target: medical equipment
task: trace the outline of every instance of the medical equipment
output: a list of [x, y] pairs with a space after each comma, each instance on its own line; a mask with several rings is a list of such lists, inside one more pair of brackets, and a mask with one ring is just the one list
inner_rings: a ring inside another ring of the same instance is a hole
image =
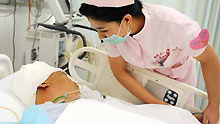
[[[46, 28], [58, 31], [64, 32], [66, 33], [69, 40], [66, 39], [64, 42], [65, 49], [63, 49], [64, 53], [63, 51], [64, 54], [59, 54], [58, 56], [62, 56], [68, 59], [69, 58], [68, 54], [76, 50], [72, 47], [75, 47], [77, 42], [73, 44], [73, 43], [69, 41], [75, 41], [77, 40], [73, 40], [74, 38], [81, 37], [83, 43], [83, 47], [86, 47], [87, 45], [86, 39], [84, 35], [84, 34], [81, 33], [71, 29], [77, 27], [77, 28], [81, 28], [86, 29], [92, 31], [97, 31], [91, 27], [83, 26], [85, 25], [75, 24], [78, 20], [85, 19], [85, 17], [83, 17], [75, 11], [73, 13], [73, 9], [79, 9], [75, 6], [75, 8], [74, 8], [72, 4], [73, 4], [73, 1], [71, 0], [46, 0], [46, 4], [47, 2], [49, 6], [49, 9], [51, 9], [53, 14], [55, 18], [55, 23], [52, 25], [40, 23], [36, 24], [39, 26], [42, 26]], [[57, 58], [58, 57], [55, 57], [56, 60], [55, 61], [56, 63], [54, 67], [58, 67], [57, 65], [64, 70], [69, 74], [68, 65], [68, 61], [66, 60], [60, 59], [59, 58], [57, 62]], [[39, 55], [39, 57], [41, 56], [44, 58], [42, 59], [36, 59], [38, 60], [48, 62], [46, 63], [50, 62], [49, 64], [53, 66], [53, 60], [50, 60], [54, 58], [54, 56], [54, 51], [52, 54], [51, 52], [46, 55]], [[42, 51], [42, 49], [41, 47], [45, 48], [50, 44], [47, 44], [49, 42], [43, 42], [39, 44], [45, 44], [44, 46], [39, 46], [39, 51]], [[85, 57], [86, 53], [82, 53], [82, 55], [78, 57], [81, 58]], [[51, 55], [51, 59], [49, 60], [45, 60], [46, 56], [47, 57]], [[74, 5], [78, 5], [81, 2], [77, 1], [79, 2], [74, 2]], [[59, 50], [59, 45], [56, 44], [56, 49], [58, 48]], [[72, 39], [70, 38], [68, 37], [71, 37], [69, 34], [73, 35], [72, 36]], [[44, 53], [46, 49], [45, 50], [43, 50]], [[55, 55], [56, 56], [57, 56], [56, 54]], [[51, 63], [52, 61], [52, 65]]]
[[[2, 121], [8, 122], [6, 121], [11, 122], [16, 122], [20, 121], [20, 120], [22, 116], [23, 111], [24, 113], [25, 108], [21, 102], [13, 97], [9, 94], [6, 92], [0, 92], [0, 100], [1, 98], [0, 107], [0, 122], [4, 122]], [[3, 113], [5, 114], [2, 114]]]
[[[84, 48], [85, 47], [87, 46], [87, 42], [85, 36], [81, 33], [80, 32], [69, 29], [68, 29], [63, 25], [53, 25], [38, 23], [38, 26], [40, 26], [50, 29], [58, 31], [65, 32], [66, 34], [70, 34], [80, 36], [82, 40]], [[40, 42], [40, 44], [44, 44], [44, 46], [40, 46], [40, 51], [39, 53], [43, 52], [44, 53], [48, 50], [47, 45], [48, 45], [50, 44], [45, 45], [46, 43], [50, 43], [50, 40], [46, 40], [48, 41]], [[59, 52], [58, 48], [55, 47], [58, 47], [58, 42], [55, 42], [56, 45], [51, 49], [57, 48], [55, 49], [57, 50], [56, 53], [57, 53], [56, 58], [57, 61], [54, 62], [57, 62], [55, 66], [53, 67], [59, 67], [57, 66], [58, 62], [58, 52], [59, 54], [58, 50]], [[83, 52], [85, 53], [81, 53], [83, 54], [78, 57], [80, 59], [81, 59], [86, 56], [86, 52]], [[60, 68], [64, 70], [68, 67], [68, 63], [64, 65]], [[44, 59], [43, 60], [43, 61], [48, 62], [48, 58], [47, 58], [49, 55], [48, 56], [42, 55], [43, 57], [47, 57]], [[66, 72], [69, 73], [69, 71], [67, 68]], [[44, 52], [43, 50], [42, 52], [42, 48], [45, 48]], [[84, 26], [80, 28], [84, 28], [87, 26]], [[91, 30], [89, 27], [87, 28]], [[38, 59], [41, 60], [42, 62], [42, 59]], [[51, 62], [50, 59], [49, 62]], [[79, 26], [78, 24], [77, 26]], [[53, 57], [52, 59], [54, 59]], [[41, 55], [40, 56], [41, 58]]]
[[8, 76], [9, 75], [13, 73], [13, 68], [10, 58], [8, 56], [1, 54], [0, 55], [0, 79], [1, 79]]
[[[60, 101], [57, 102], [59, 103], [65, 103], [67, 99], [67, 97], [71, 94], [78, 92], [80, 92], [80, 90], [76, 90], [69, 92], [62, 95], [58, 97], [51, 101], [54, 103], [56, 103], [57, 101], [58, 100]], [[72, 98], [74, 101], [75, 96], [74, 98]], [[77, 96], [78, 98], [78, 95]], [[62, 99], [60, 100], [59, 99]]]
[[0, 4], [7, 5], [11, 3], [11, 0], [1, 0], [0, 3]]
[[[59, 50], [60, 32], [44, 30], [39, 30], [37, 31], [28, 31], [26, 36], [28, 40], [32, 41], [35, 40], [36, 42], [36, 47], [35, 45], [34, 49], [28, 49], [25, 54], [25, 64], [31, 63], [37, 60], [42, 61], [43, 61], [54, 67], [58, 67], [58, 56]], [[34, 53], [36, 54], [34, 58], [33, 56], [33, 52]]]
[[[82, 48], [74, 52], [71, 56], [69, 67], [71, 76], [80, 83], [87, 86], [92, 89], [100, 91], [104, 95], [109, 95], [126, 101], [131, 103], [138, 104], [144, 103], [134, 96], [117, 81], [112, 73], [108, 62], [107, 53], [103, 51], [93, 48], [88, 47], [86, 48]], [[180, 82], [150, 71], [133, 66], [129, 64], [128, 67], [128, 71], [147, 89], [155, 96], [159, 99], [164, 101], [172, 105], [186, 109], [187, 109], [193, 112], [200, 111], [189, 105], [187, 103], [190, 97], [195, 94], [202, 97], [202, 98], [207, 99], [207, 93], [204, 92], [196, 88]], [[90, 83], [81, 78], [76, 70], [77, 68], [81, 68], [87, 70], [95, 75], [94, 82]], [[91, 64], [77, 58], [80, 53], [87, 52], [94, 53], [96, 58], [94, 64]]]
[[16, 120], [16, 122], [19, 122], [19, 118], [16, 112], [9, 108], [8, 107], [0, 106], [0, 109], [5, 109], [3, 110], [9, 111], [15, 116]]
[[[80, 36], [82, 38], [84, 47], [88, 46], [87, 45], [86, 39], [85, 38], [83, 34], [82, 36], [82, 33], [72, 30], [68, 29], [63, 25], [56, 25], [58, 26], [54, 25], [44, 24], [38, 23], [38, 26], [42, 26], [46, 28], [58, 31], [66, 32], [68, 34], [74, 34]], [[86, 54], [86, 52], [82, 54], [79, 58], [83, 58]]]
[[63, 11], [58, 0], [46, 0], [46, 1], [48, 4], [50, 9], [51, 9], [57, 23], [67, 23], [68, 22], [68, 18], [65, 16]]
[[[52, 25], [40, 23], [38, 23], [37, 26], [41, 26], [46, 28], [58, 31], [64, 32], [68, 35], [69, 34], [76, 35], [81, 37], [83, 43], [83, 47], [86, 47], [87, 46], [87, 42], [85, 36], [81, 33], [77, 31], [69, 29], [68, 28], [68, 23], [66, 26], [66, 23]], [[91, 27], [89, 27], [82, 25], [76, 24], [72, 24], [72, 22], [68, 22], [72, 25], [69, 27], [75, 27], [85, 29], [92, 31], [98, 32], [97, 31], [97, 30]], [[60, 7], [60, 6], [64, 4], [65, 3], [58, 3], [58, 1], [54, 2], [56, 1], [48, 1], [49, 4], [52, 5], [56, 3], [56, 5]], [[56, 18], [56, 14], [62, 13], [64, 12], [61, 12], [62, 11], [58, 9], [59, 11], [59, 12], [57, 12], [53, 10], [54, 8], [53, 6], [49, 7], [52, 9], [53, 13], [55, 13], [55, 20]], [[64, 70], [68, 67], [68, 63], [64, 65], [61, 68]], [[85, 51], [81, 56], [78, 57], [81, 58], [85, 57], [86, 53]], [[67, 74], [69, 72], [68, 69], [66, 70]], [[71, 52], [69, 51], [67, 50], [67, 52]], [[55, 67], [57, 67], [56, 65]]]
[[[71, 21], [77, 21], [83, 19], [83, 17], [78, 14], [77, 15], [76, 9], [77, 9], [79, 8], [74, 8], [72, 4], [73, 3], [72, 0], [46, 0], [46, 1], [48, 4], [50, 9], [51, 9], [56, 21], [56, 24], [66, 24], [70, 21], [71, 24]], [[73, 2], [75, 3], [78, 1]], [[75, 18], [72, 18], [73, 17]]]

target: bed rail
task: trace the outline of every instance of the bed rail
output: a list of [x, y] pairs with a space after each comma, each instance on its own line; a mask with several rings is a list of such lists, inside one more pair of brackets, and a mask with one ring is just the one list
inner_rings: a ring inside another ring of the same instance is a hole
[[[85, 85], [94, 90], [98, 90], [104, 95], [109, 95], [126, 101], [135, 104], [140, 104], [144, 103], [134, 96], [117, 81], [112, 72], [109, 65], [108, 61], [108, 57], [106, 52], [95, 48], [89, 47], [78, 49], [78, 50], [71, 54], [71, 58], [69, 64], [69, 68], [71, 76], [81, 84]], [[147, 89], [155, 96], [159, 99], [169, 103], [175, 106], [190, 110], [190, 111], [194, 112], [199, 110], [188, 104], [187, 105], [188, 101], [192, 95], [197, 95], [207, 100], [207, 93], [194, 87], [178, 81], [169, 78], [154, 72], [144, 69], [139, 68], [128, 64], [128, 71]], [[85, 70], [94, 75], [93, 81], [88, 81], [80, 77], [79, 71], [76, 70], [80, 68], [85, 71]], [[79, 59], [78, 60], [78, 56], [84, 52], [93, 53], [93, 62], [84, 61]]]

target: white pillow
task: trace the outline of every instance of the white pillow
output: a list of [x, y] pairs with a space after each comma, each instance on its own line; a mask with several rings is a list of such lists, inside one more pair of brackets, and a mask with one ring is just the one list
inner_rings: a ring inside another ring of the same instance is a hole
[[15, 76], [17, 72], [14, 73], [2, 79], [0, 79], [0, 91], [3, 91], [8, 89], [9, 85], [12, 81], [12, 80]]
[[0, 79], [1, 79], [13, 73], [13, 70], [12, 63], [9, 57], [3, 54], [0, 54]]
[[18, 100], [7, 93], [5, 92], [0, 92], [0, 100], [1, 98], [0, 103], [0, 122], [17, 122], [17, 119], [15, 115], [17, 115], [17, 116], [20, 122], [23, 113], [25, 109], [24, 105], [19, 101]]

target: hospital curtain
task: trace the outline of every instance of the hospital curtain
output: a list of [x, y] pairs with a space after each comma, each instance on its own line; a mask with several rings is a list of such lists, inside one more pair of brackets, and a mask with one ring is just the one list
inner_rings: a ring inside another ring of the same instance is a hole
[[[220, 0], [207, 0], [206, 3], [206, 13], [202, 20], [203, 20], [203, 22], [201, 26], [208, 29], [210, 33], [210, 44], [213, 46], [217, 53], [220, 59]], [[197, 86], [198, 88], [203, 90], [206, 91], [205, 85], [202, 74], [201, 68], [199, 68], [198, 69], [198, 82]], [[205, 101], [199, 98], [196, 98], [196, 106], [201, 108], [202, 110], [207, 105], [207, 101]], [[199, 2], [197, 5], [197, 8], [201, 7], [200, 6]], [[198, 13], [200, 13], [199, 10], [198, 8]], [[198, 66], [199, 67], [199, 64], [197, 64]]]

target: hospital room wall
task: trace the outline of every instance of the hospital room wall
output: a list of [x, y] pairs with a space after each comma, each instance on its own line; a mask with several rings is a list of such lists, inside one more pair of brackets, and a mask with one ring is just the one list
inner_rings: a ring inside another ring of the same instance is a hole
[[[33, 40], [31, 39], [26, 38], [27, 34], [28, 22], [28, 8], [26, 7], [17, 6], [16, 12], [15, 34], [15, 71], [19, 69], [25, 62], [25, 52], [30, 51], [31, 51]], [[14, 24], [13, 15], [13, 11], [14, 7], [13, 6], [9, 6], [1, 5], [0, 8], [0, 54], [5, 54], [9, 56], [12, 61], [13, 57], [13, 22]], [[43, 21], [48, 18], [51, 14], [50, 10], [44, 9], [44, 11], [39, 19], [39, 22]], [[36, 11], [33, 7], [32, 11], [31, 20], [32, 24], [33, 23], [35, 18], [33, 15], [34, 15]], [[7, 14], [11, 14], [10, 16], [4, 17], [5, 15], [9, 15]]]

